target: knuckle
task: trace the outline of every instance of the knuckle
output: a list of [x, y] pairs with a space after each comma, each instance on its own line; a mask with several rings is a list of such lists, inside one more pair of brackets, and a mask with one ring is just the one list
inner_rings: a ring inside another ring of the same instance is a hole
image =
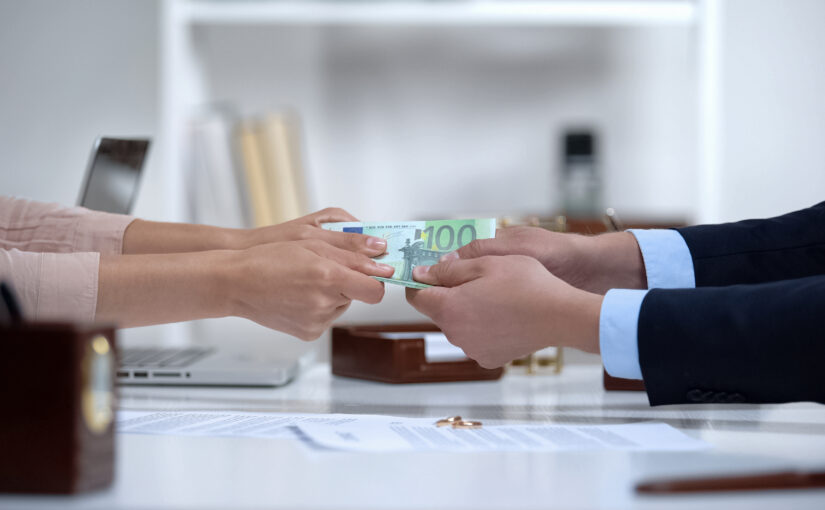
[[482, 275], [486, 274], [491, 271], [494, 271], [501, 261], [503, 257], [489, 256], [490, 255], [475, 259], [475, 263], [473, 268], [477, 274]]
[[301, 225], [297, 227], [296, 237], [300, 240], [312, 240], [315, 234], [315, 227], [308, 225]]
[[460, 254], [463, 255], [472, 257], [482, 252], [483, 246], [482, 240], [476, 239], [469, 243], [459, 250]]
[[450, 273], [453, 269], [455, 265], [455, 260], [451, 259], [432, 265], [428, 271], [430, 275], [436, 278], [439, 278], [444, 275]]
[[321, 292], [314, 296], [311, 302], [312, 307], [317, 313], [322, 314], [327, 313], [328, 310], [334, 306], [333, 301], [330, 296], [325, 293]]
[[332, 264], [324, 263], [313, 266], [312, 273], [312, 277], [317, 280], [325, 284], [331, 283], [335, 278], [337, 272], [335, 267]]
[[322, 214], [329, 217], [341, 218], [342, 217], [350, 217], [351, 215], [346, 211], [342, 208], [338, 207], [328, 207], [319, 212]]
[[532, 257], [525, 255], [515, 255], [513, 262], [517, 264], [524, 265], [529, 265], [538, 264], [538, 261]]
[[532, 235], [537, 229], [536, 227], [519, 226], [517, 227], [513, 227], [505, 230], [507, 237], [515, 238], [517, 239], [522, 238], [526, 238]]
[[308, 237], [301, 241], [302, 246], [318, 254], [325, 253], [328, 246], [328, 244], [321, 240], [316, 238]]

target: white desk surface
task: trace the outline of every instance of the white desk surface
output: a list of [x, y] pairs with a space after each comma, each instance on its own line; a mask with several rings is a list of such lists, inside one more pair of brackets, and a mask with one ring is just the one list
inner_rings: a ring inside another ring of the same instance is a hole
[[82, 508], [86, 509], [143, 508], [437, 509], [596, 508], [795, 508], [825, 508], [825, 489], [688, 496], [637, 496], [633, 491], [634, 482], [651, 477], [812, 467], [825, 468], [825, 406], [815, 404], [687, 406], [649, 407], [644, 393], [624, 392], [607, 393], [602, 390], [599, 366], [567, 366], [562, 375], [527, 376], [511, 371], [501, 381], [439, 384], [391, 385], [330, 376], [328, 365], [314, 365], [287, 387], [272, 389], [122, 388], [120, 401], [123, 409], [179, 409], [381, 414], [439, 417], [458, 414], [468, 419], [597, 424], [652, 420], [666, 422], [714, 445], [713, 450], [687, 453], [590, 452], [586, 453], [492, 453], [472, 454], [416, 453], [371, 454], [309, 451], [291, 440], [123, 435], [117, 437], [117, 472], [115, 486], [103, 492], [75, 497], [0, 496], [0, 508]]

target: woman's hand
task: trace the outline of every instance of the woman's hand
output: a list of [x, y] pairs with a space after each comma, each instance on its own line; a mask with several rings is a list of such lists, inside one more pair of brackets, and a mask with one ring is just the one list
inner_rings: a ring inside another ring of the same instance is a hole
[[321, 228], [322, 223], [360, 221], [344, 210], [337, 208], [327, 208], [317, 212], [280, 224], [256, 228], [245, 231], [240, 235], [235, 248], [240, 249], [276, 242], [317, 239], [340, 248], [374, 257], [383, 254], [387, 245], [385, 239], [354, 233], [348, 233], [328, 231]]
[[469, 259], [492, 255], [525, 255], [536, 259], [549, 271], [571, 285], [587, 291], [602, 294], [612, 288], [647, 288], [646, 275], [640, 250], [634, 236], [626, 232], [589, 236], [553, 232], [535, 227], [511, 227], [498, 230], [494, 239], [477, 240], [446, 256], [443, 260], [454, 258]]
[[244, 317], [271, 328], [283, 331], [306, 340], [317, 338], [349, 305], [353, 299], [375, 304], [382, 299], [384, 285], [369, 276], [390, 277], [394, 270], [392, 266], [377, 263], [365, 255], [330, 245], [317, 239], [258, 245], [245, 250], [218, 250], [187, 253], [101, 256], [99, 269], [96, 320], [114, 322], [122, 327], [140, 326], [232, 315]]
[[270, 328], [285, 332], [305, 340], [317, 339], [348, 307], [353, 299], [372, 304], [380, 302], [384, 293], [384, 284], [369, 276], [391, 277], [395, 268], [378, 263], [363, 254], [336, 247], [316, 239], [307, 240], [259, 245], [238, 253], [237, 263], [229, 269], [230, 280], [226, 283], [230, 298], [229, 314], [244, 317]]
[[252, 229], [233, 229], [182, 223], [169, 223], [153, 222], [136, 219], [126, 229], [123, 240], [122, 253], [131, 255], [142, 254], [160, 254], [209, 251], [210, 250], [241, 250], [260, 245], [278, 242], [317, 239], [337, 247], [372, 257], [380, 256], [386, 249], [386, 240], [361, 234], [326, 231], [319, 226], [324, 222], [359, 221], [343, 209], [328, 208], [284, 223]]
[[602, 297], [573, 287], [550, 273], [534, 258], [517, 255], [504, 256], [488, 256], [465, 260], [449, 260], [430, 267], [420, 266], [414, 269], [414, 278], [421, 282], [440, 286], [419, 290], [407, 289], [407, 300], [415, 308], [432, 319], [441, 329], [450, 341], [485, 368], [494, 368], [548, 346], [567, 346], [591, 352], [599, 352], [599, 317]]

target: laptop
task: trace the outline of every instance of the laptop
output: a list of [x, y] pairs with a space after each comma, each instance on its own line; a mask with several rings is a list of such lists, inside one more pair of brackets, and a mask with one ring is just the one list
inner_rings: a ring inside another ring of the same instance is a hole
[[[122, 385], [191, 385], [214, 386], [258, 386], [271, 387], [285, 384], [295, 377], [300, 362], [296, 359], [266, 357], [254, 352], [234, 352], [229, 349], [193, 346], [180, 348], [148, 347], [120, 349], [117, 382]], [[78, 204], [89, 209], [121, 214], [129, 214], [136, 198], [143, 166], [150, 144], [149, 139], [122, 139], [101, 137], [94, 142]]]
[[128, 215], [132, 209], [137, 194], [139, 181], [143, 166], [150, 144], [149, 139], [121, 139], [100, 137], [95, 140], [78, 201], [78, 205], [95, 210]]

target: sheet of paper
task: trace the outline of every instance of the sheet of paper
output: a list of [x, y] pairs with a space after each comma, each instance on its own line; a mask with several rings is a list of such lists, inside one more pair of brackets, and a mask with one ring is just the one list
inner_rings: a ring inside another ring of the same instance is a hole
[[380, 337], [393, 340], [415, 338], [424, 338], [425, 344], [425, 358], [427, 362], [446, 362], [463, 361], [468, 359], [466, 355], [462, 349], [452, 344], [443, 333], [437, 332], [383, 332], [379, 334]]
[[119, 433], [237, 437], [292, 438], [326, 449], [373, 452], [416, 451], [478, 452], [485, 451], [554, 451], [607, 449], [648, 451], [661, 450], [694, 450], [710, 447], [707, 443], [690, 437], [668, 425], [660, 423], [643, 423], [612, 425], [564, 425], [548, 424], [486, 425], [479, 429], [455, 429], [435, 426], [436, 418], [407, 418], [373, 415], [264, 413], [224, 411], [140, 411], [122, 410], [117, 413], [117, 429]]
[[367, 422], [371, 418], [386, 421], [383, 417], [326, 414], [257, 413], [228, 411], [193, 412], [189, 411], [151, 411], [119, 410], [117, 414], [116, 428], [119, 433], [202, 436], [257, 437], [275, 438], [280, 437], [296, 437], [290, 426], [308, 423], [332, 425], [343, 425], [353, 421]]
[[689, 437], [671, 426], [661, 423], [645, 423], [610, 425], [509, 425], [485, 426], [479, 429], [453, 429], [448, 427], [436, 428], [432, 419], [399, 419], [388, 422], [352, 422], [340, 425], [328, 426], [309, 424], [302, 424], [297, 427], [305, 439], [325, 448], [355, 451], [448, 451], [453, 452], [520, 451], [619, 450], [650, 451], [661, 450], [693, 450], [707, 448], [708, 444], [700, 440]]

